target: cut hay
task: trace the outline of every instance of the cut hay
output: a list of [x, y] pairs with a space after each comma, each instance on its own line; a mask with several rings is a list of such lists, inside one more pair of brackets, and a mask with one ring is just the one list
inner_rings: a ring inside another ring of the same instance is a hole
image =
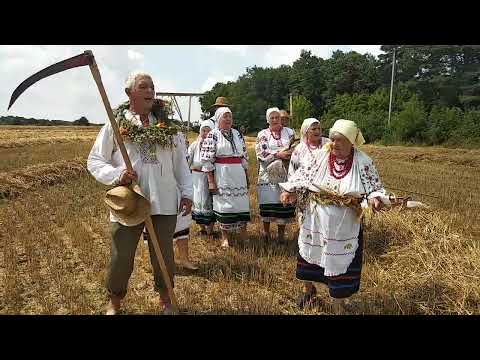
[[68, 161], [63, 160], [48, 164], [44, 164], [29, 166], [21, 169], [3, 173], [0, 173], [0, 199], [11, 199], [16, 197], [27, 191], [35, 190], [42, 187], [50, 186], [70, 180], [74, 179], [87, 174], [86, 163], [85, 159], [78, 158]]
[[365, 145], [360, 148], [376, 161], [381, 160], [386, 160], [393, 161], [395, 160], [413, 162], [411, 163], [421, 162], [467, 166], [478, 168], [480, 167], [480, 151], [476, 149], [455, 149], [423, 147], [381, 146]]
[[454, 231], [448, 220], [448, 213], [438, 209], [434, 211], [422, 209], [414, 212], [403, 212], [398, 209], [393, 210], [381, 213], [374, 217], [366, 234], [365, 269], [362, 297], [364, 299], [365, 313], [378, 313], [367, 304], [374, 299], [384, 299], [382, 313], [425, 314], [480, 314], [480, 243], [474, 237]]
[[0, 149], [7, 149], [23, 147], [32, 146], [30, 147], [48, 144], [70, 143], [87, 142], [92, 142], [96, 139], [96, 134], [91, 134], [93, 135], [79, 136], [56, 137], [44, 138], [24, 138], [16, 139], [0, 140]]

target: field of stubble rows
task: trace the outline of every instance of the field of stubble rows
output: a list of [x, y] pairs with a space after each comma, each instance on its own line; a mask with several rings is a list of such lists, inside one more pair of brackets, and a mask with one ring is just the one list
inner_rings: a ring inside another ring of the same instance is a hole
[[[0, 314], [102, 314], [106, 301], [106, 293], [103, 285], [110, 249], [108, 214], [103, 202], [106, 187], [96, 182], [86, 171], [86, 158], [99, 128], [71, 127], [23, 127], [0, 127]], [[411, 191], [415, 199], [428, 203], [431, 208], [411, 211], [390, 210], [375, 217], [365, 233], [364, 267], [360, 292], [352, 298], [351, 314], [480, 314], [480, 160], [480, 151], [422, 147], [385, 147], [368, 145], [361, 148], [374, 159], [386, 188], [398, 195], [409, 195], [400, 189]], [[250, 188], [253, 220], [248, 229], [249, 243], [237, 239], [228, 251], [222, 251], [217, 244], [197, 235], [198, 227], [194, 224], [190, 241], [191, 257], [201, 268], [194, 274], [178, 269], [175, 289], [181, 312], [185, 314], [331, 314], [332, 310], [327, 291], [320, 287], [318, 305], [303, 311], [298, 310], [294, 302], [302, 285], [295, 279], [296, 225], [288, 229], [289, 245], [263, 244], [259, 237], [260, 231], [254, 186]], [[136, 264], [125, 303], [124, 313], [158, 314], [147, 248], [139, 241], [136, 257]], [[248, 138], [251, 162], [251, 183], [255, 183], [254, 138]]]

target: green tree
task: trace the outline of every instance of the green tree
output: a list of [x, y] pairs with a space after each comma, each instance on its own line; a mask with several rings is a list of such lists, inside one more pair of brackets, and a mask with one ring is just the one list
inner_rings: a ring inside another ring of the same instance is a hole
[[432, 145], [445, 143], [448, 140], [455, 129], [461, 125], [463, 118], [463, 113], [461, 109], [457, 108], [450, 108], [443, 106], [434, 105], [428, 117], [428, 129], [426, 132], [426, 139], [428, 144]]
[[83, 116], [77, 120], [73, 121], [73, 124], [79, 126], [88, 126], [89, 124], [89, 122], [87, 118]]
[[393, 117], [392, 118], [392, 130], [394, 138], [397, 141], [411, 143], [420, 143], [424, 141], [426, 136], [425, 134], [427, 127], [427, 114], [423, 104], [415, 94], [404, 106], [404, 109]]
[[299, 58], [293, 64], [290, 73], [289, 88], [294, 95], [302, 94], [315, 108], [320, 114], [326, 105], [323, 96], [326, 89], [326, 77], [323, 69], [324, 59], [312, 55], [311, 51], [302, 50]]
[[304, 120], [307, 118], [315, 117], [315, 109], [313, 105], [306, 97], [301, 95], [293, 97], [292, 105], [293, 109], [293, 114], [292, 118], [290, 122], [290, 127], [297, 129], [301, 129], [300, 128]]

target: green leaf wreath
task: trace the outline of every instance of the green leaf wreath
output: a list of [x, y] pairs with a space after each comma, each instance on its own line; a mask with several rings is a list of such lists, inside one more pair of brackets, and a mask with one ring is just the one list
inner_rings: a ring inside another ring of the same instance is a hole
[[147, 127], [139, 126], [133, 123], [125, 118], [124, 111], [129, 108], [129, 101], [126, 101], [113, 110], [113, 113], [119, 125], [120, 133], [126, 141], [127, 140], [138, 145], [143, 145], [147, 144], [152, 145], [158, 145], [163, 148], [168, 148], [170, 149], [174, 147], [174, 135], [183, 130], [182, 126], [176, 124], [172, 122], [167, 123], [163, 122], [160, 122], [156, 124], [152, 124]]

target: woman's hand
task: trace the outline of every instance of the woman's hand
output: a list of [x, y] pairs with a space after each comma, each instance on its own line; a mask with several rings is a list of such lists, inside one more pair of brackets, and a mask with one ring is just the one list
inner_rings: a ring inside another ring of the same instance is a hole
[[246, 182], [247, 189], [249, 189], [250, 185], [250, 183], [248, 175], [248, 172], [249, 171], [245, 170]]
[[292, 150], [287, 150], [281, 151], [276, 154], [276, 157], [283, 160], [289, 160], [293, 152], [293, 148]]
[[373, 208], [374, 211], [377, 212], [381, 210], [384, 206], [383, 202], [381, 201], [379, 197], [375, 197], [369, 200], [370, 204], [372, 204]]
[[214, 181], [209, 181], [208, 184], [208, 189], [210, 193], [210, 194], [214, 195], [212, 194], [216, 194], [218, 193], [218, 189], [215, 181], [213, 180]]
[[280, 196], [280, 201], [285, 205], [291, 205], [295, 203], [297, 199], [297, 197], [296, 193], [284, 192], [282, 192]]
[[179, 205], [179, 211], [182, 211], [183, 209], [182, 216], [186, 216], [191, 213], [192, 203], [192, 202], [190, 199], [186, 198], [182, 198]]

